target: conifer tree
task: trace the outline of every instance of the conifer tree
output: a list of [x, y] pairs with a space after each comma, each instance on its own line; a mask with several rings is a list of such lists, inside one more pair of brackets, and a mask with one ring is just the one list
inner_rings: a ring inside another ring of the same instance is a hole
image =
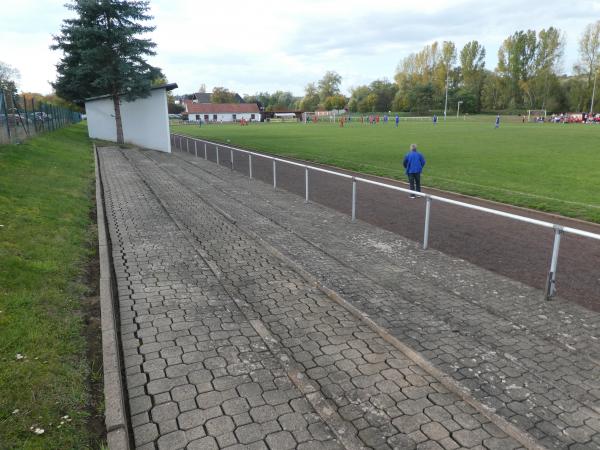
[[52, 84], [58, 96], [82, 105], [85, 98], [109, 94], [113, 101], [118, 143], [123, 143], [123, 132], [120, 107], [121, 99], [132, 100], [150, 95], [151, 81], [160, 75], [160, 70], [148, 64], [143, 57], [154, 55], [156, 44], [150, 40], [140, 36], [155, 29], [143, 24], [153, 18], [147, 14], [149, 1], [133, 0], [74, 0], [66, 7], [75, 12], [77, 17], [64, 20], [59, 35], [53, 37], [55, 42], [50, 48], [63, 51], [63, 56], [57, 66], [57, 81]]

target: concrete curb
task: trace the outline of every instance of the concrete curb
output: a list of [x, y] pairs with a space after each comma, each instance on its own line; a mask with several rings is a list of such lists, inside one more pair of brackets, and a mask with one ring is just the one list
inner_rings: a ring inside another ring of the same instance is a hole
[[122, 374], [122, 368], [117, 323], [113, 301], [114, 297], [112, 267], [110, 256], [111, 252], [108, 237], [103, 199], [103, 195], [97, 148], [94, 143], [94, 152], [96, 183], [96, 198], [99, 250], [100, 272], [100, 296], [102, 339], [105, 408], [105, 421], [107, 432], [107, 442], [110, 450], [130, 450], [130, 436]]

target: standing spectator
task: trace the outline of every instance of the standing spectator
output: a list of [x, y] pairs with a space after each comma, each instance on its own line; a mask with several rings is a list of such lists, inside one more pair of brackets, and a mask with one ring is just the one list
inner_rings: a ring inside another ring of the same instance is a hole
[[437, 123], [437, 116], [435, 113], [433, 116], [433, 125], [436, 125]]
[[[406, 170], [406, 173], [408, 177], [411, 191], [421, 192], [420, 176], [426, 162], [424, 156], [418, 152], [416, 144], [411, 144], [409, 152], [404, 156], [403, 165]], [[409, 198], [416, 198], [415, 194], [411, 194]]]
[[495, 128], [499, 128], [500, 124], [500, 116], [499, 113], [496, 117], [495, 122]]
[[398, 127], [399, 121], [399, 116], [400, 115], [396, 114], [395, 119], [395, 123], [396, 127]]

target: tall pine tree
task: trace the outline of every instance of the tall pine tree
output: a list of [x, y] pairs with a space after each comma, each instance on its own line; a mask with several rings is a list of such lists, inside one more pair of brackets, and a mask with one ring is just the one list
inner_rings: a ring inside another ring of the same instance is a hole
[[131, 100], [149, 95], [153, 79], [160, 75], [160, 70], [150, 65], [144, 60], [145, 56], [154, 55], [156, 44], [150, 40], [141, 38], [142, 34], [152, 31], [154, 27], [142, 24], [153, 18], [147, 14], [149, 1], [132, 0], [73, 0], [67, 7], [78, 15], [73, 19], [64, 19], [60, 34], [54, 37], [55, 44], [50, 48], [63, 51], [63, 56], [57, 67], [57, 79], [53, 86], [59, 96], [68, 100], [81, 104], [85, 98], [109, 94], [113, 101], [118, 143], [124, 143], [120, 107], [121, 99]]

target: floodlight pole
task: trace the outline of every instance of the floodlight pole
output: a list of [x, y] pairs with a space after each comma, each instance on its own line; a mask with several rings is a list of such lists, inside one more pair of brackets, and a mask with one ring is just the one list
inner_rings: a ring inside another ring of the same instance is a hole
[[459, 118], [460, 106], [463, 102], [464, 101], [458, 101], [457, 106], [457, 119]]
[[444, 122], [446, 119], [447, 113], [448, 95], [449, 74], [449, 67], [447, 67], [446, 87], [445, 94], [445, 98], [444, 117]]
[[595, 95], [596, 85], [598, 70], [595, 71], [595, 72], [593, 88], [590, 106], [590, 109], [589, 114], [592, 115], [593, 113], [593, 107]]

